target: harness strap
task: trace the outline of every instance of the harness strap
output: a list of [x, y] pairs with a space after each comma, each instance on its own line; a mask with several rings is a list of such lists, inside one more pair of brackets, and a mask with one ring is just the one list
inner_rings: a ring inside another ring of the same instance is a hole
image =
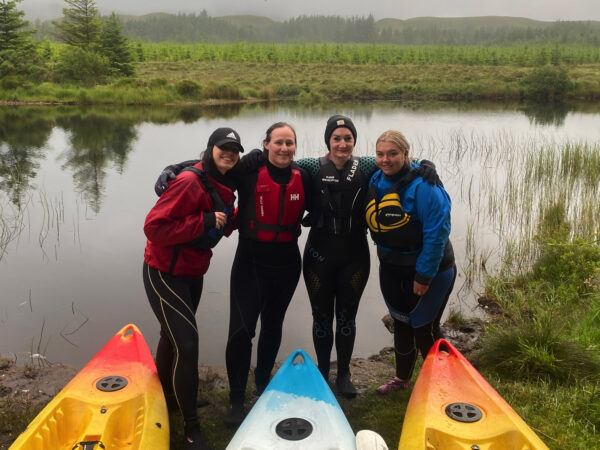
[[227, 208], [225, 204], [214, 188], [214, 187], [207, 177], [206, 171], [197, 169], [197, 168], [192, 166], [184, 169], [181, 171], [190, 171], [196, 174], [208, 192], [213, 202], [214, 210], [217, 211], [221, 211]]

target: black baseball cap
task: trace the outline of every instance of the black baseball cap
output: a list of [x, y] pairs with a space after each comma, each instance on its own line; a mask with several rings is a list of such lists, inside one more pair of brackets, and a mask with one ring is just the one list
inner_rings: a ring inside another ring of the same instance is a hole
[[233, 144], [240, 152], [244, 152], [244, 148], [243, 148], [239, 134], [231, 128], [223, 127], [224, 128], [219, 128], [214, 131], [209, 138], [207, 146], [210, 150], [214, 146], [220, 147], [226, 144]]

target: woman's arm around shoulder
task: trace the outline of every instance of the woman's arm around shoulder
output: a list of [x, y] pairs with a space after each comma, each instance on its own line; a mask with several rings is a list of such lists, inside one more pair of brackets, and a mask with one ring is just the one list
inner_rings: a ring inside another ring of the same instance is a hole
[[295, 161], [298, 166], [303, 169], [312, 177], [316, 175], [320, 167], [319, 158], [302, 158]]

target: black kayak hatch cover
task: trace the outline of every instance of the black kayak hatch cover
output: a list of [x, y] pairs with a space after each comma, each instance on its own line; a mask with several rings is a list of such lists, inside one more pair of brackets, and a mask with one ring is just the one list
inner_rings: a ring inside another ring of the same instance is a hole
[[306, 438], [311, 435], [313, 428], [312, 424], [307, 420], [300, 418], [288, 418], [279, 422], [276, 427], [276, 432], [278, 436], [286, 440], [293, 441], [298, 441]]
[[469, 423], [476, 422], [480, 420], [483, 415], [481, 410], [477, 406], [467, 403], [457, 402], [459, 403], [453, 403], [448, 405], [445, 409], [446, 414], [452, 419], [460, 422]]
[[117, 391], [124, 388], [129, 383], [125, 377], [116, 375], [114, 376], [110, 376], [104, 377], [96, 383], [96, 388], [101, 391], [106, 392], [110, 392]]

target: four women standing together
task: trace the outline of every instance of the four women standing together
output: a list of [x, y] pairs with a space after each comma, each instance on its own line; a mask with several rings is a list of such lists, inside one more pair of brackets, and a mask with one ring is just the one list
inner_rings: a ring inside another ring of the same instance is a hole
[[[377, 390], [409, 389], [417, 348], [424, 356], [439, 334], [439, 322], [455, 277], [454, 259], [448, 238], [450, 230], [450, 200], [431, 166], [415, 164], [408, 159], [408, 144], [400, 132], [386, 132], [378, 139], [376, 157], [352, 157], [357, 135], [352, 119], [337, 115], [328, 119], [324, 138], [329, 152], [324, 157], [293, 160], [296, 147], [296, 133], [288, 123], [275, 123], [267, 131], [262, 150], [254, 150], [237, 162], [239, 152], [243, 150], [236, 131], [221, 128], [212, 135], [202, 162], [191, 161], [167, 168], [158, 180], [157, 193], [166, 190], [146, 219], [145, 231], [148, 241], [143, 275], [150, 302], [162, 326], [156, 365], [168, 396], [172, 391], [185, 420], [186, 448], [204, 448], [195, 413], [197, 374], [198, 340], [193, 314], [199, 302], [203, 275], [207, 269], [211, 251], [189, 245], [204, 241], [205, 234], [228, 235], [235, 226], [240, 232], [231, 275], [230, 321], [226, 357], [231, 407], [224, 421], [233, 427], [245, 418], [244, 401], [256, 324], [262, 320], [254, 376], [258, 395], [268, 384], [281, 341], [284, 316], [298, 282], [302, 265], [297, 241], [301, 223], [310, 228], [303, 259], [303, 272], [313, 312], [313, 338], [319, 368], [324, 378], [329, 378], [331, 350], [335, 341], [338, 362], [335, 385], [339, 394], [353, 398], [356, 394], [349, 368], [356, 333], [355, 318], [371, 267], [366, 233], [367, 223], [378, 250], [381, 290], [395, 323], [396, 378]], [[209, 189], [207, 179], [186, 171], [167, 184], [183, 167], [191, 165], [211, 175], [211, 164], [218, 170], [213, 179], [218, 185]], [[179, 272], [177, 258], [185, 255], [191, 261], [198, 257], [206, 263], [187, 272]], [[161, 247], [160, 257], [150, 258], [148, 248]], [[154, 288], [153, 276], [165, 284], [164, 293]], [[183, 286], [176, 302], [170, 283]], [[233, 190], [238, 190], [238, 209], [233, 213]], [[180, 192], [193, 185], [196, 189], [184, 195]], [[195, 376], [196, 385], [187, 382]], [[168, 320], [176, 315], [177, 324]]]

